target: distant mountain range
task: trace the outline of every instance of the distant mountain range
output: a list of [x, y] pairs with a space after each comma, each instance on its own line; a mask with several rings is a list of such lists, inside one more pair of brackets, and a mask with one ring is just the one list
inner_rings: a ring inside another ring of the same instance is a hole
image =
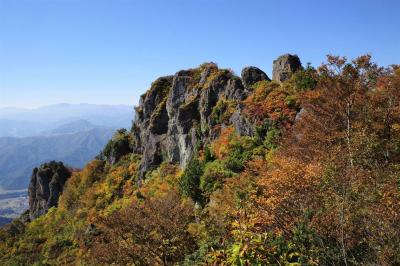
[[97, 155], [112, 136], [115, 130], [102, 128], [94, 128], [89, 130], [73, 133], [45, 136], [21, 138], [9, 138], [11, 137], [0, 138], [0, 186], [4, 189], [22, 189], [27, 187], [32, 170], [36, 166], [44, 162], [51, 160], [62, 161], [68, 165], [75, 167], [81, 167], [87, 162]]
[[124, 105], [108, 105], [82, 104], [63, 104], [50, 105], [34, 109], [14, 108], [0, 108], [0, 137], [19, 137], [40, 136], [69, 123], [84, 120], [94, 125], [99, 126], [115, 128], [123, 127], [129, 129], [133, 116], [133, 107]]
[[[94, 125], [88, 121], [86, 120], [81, 119], [79, 120], [73, 121], [62, 125], [54, 129], [46, 131], [41, 132], [40, 134], [44, 136], [50, 136], [66, 134], [71, 134], [79, 132], [88, 131], [94, 129], [110, 129], [114, 127], [98, 126]], [[117, 128], [116, 126], [115, 129]]]
[[133, 107], [121, 105], [114, 106], [109, 105], [75, 104], [58, 104], [34, 109], [10, 108], [0, 108], [0, 189], [8, 190], [15, 189], [26, 189], [33, 168], [42, 163], [49, 160], [63, 161], [67, 165], [78, 168], [84, 165], [98, 154], [112, 136], [117, 128], [129, 128], [133, 117]]

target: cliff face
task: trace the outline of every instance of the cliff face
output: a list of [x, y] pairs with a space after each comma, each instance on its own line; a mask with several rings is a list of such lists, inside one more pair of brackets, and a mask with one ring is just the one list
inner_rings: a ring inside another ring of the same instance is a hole
[[[255, 67], [247, 67], [242, 70], [241, 77], [235, 76], [232, 71], [225, 69], [219, 69], [215, 63], [206, 63], [195, 69], [183, 70], [172, 76], [162, 77], [153, 82], [149, 91], [141, 96], [139, 105], [136, 109], [136, 116], [132, 129], [134, 136], [135, 144], [134, 151], [143, 155], [140, 167], [140, 178], [144, 177], [145, 173], [163, 161], [178, 163], [184, 167], [199, 147], [210, 142], [217, 137], [221, 128], [232, 124], [240, 135], [254, 135], [254, 127], [250, 118], [243, 115], [241, 101], [248, 97], [253, 91], [252, 85], [263, 80], [270, 81], [269, 77], [261, 70]], [[274, 73], [285, 72], [286, 76], [297, 70], [299, 66], [292, 67], [292, 59], [280, 63], [278, 68], [274, 69]], [[225, 112], [222, 120], [221, 111]]]
[[30, 219], [34, 219], [44, 214], [52, 207], [56, 207], [58, 204], [58, 199], [62, 192], [64, 184], [71, 175], [71, 171], [63, 165], [63, 163], [59, 162], [51, 161], [53, 162], [46, 163], [37, 168], [34, 168], [28, 190], [29, 200], [29, 213]]

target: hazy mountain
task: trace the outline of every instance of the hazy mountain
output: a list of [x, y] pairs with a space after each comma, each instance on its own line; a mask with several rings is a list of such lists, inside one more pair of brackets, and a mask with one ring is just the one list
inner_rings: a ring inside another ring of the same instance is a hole
[[[114, 129], [104, 128], [91, 128], [78, 132], [68, 133], [68, 124], [55, 130], [54, 132], [65, 133], [56, 135], [19, 138], [6, 137], [0, 138], [0, 187], [7, 189], [24, 189], [27, 187], [32, 170], [36, 166], [46, 161], [53, 160], [61, 161], [73, 167], [81, 167], [90, 160], [95, 157], [113, 135]], [[74, 125], [82, 125], [83, 122], [87, 127], [90, 124], [80, 121]]]
[[[41, 135], [49, 136], [50, 135], [71, 134], [79, 132], [86, 131], [97, 128], [101, 128], [106, 129], [108, 128], [111, 129], [111, 127], [99, 126], [97, 126], [93, 124], [86, 120], [81, 119], [79, 120], [73, 121], [62, 125], [56, 128], [51, 130], [45, 131], [38, 133]], [[117, 128], [119, 127], [115, 127], [115, 129]]]
[[7, 137], [5, 136], [13, 137], [20, 137], [38, 135], [43, 129], [47, 129], [50, 125], [36, 121], [16, 120], [4, 119], [0, 119], [0, 137]]
[[116, 128], [124, 127], [129, 129], [133, 116], [133, 107], [124, 105], [114, 105], [78, 104], [63, 104], [50, 105], [34, 109], [14, 108], [0, 108], [0, 137], [25, 137], [41, 135], [42, 132], [47, 132], [55, 129], [67, 123], [74, 122], [80, 120], [84, 120], [94, 125]]
[[0, 227], [11, 222], [13, 220], [12, 218], [0, 217]]
[[[129, 129], [133, 115], [133, 108], [121, 105], [116, 106], [108, 105], [74, 104], [58, 104], [34, 109], [12, 108], [0, 108], [0, 192], [6, 189], [6, 194], [0, 196], [0, 225], [9, 221], [10, 218], [14, 218], [27, 208], [27, 201], [26, 190], [33, 168], [46, 161], [53, 160], [61, 161], [73, 167], [81, 167], [90, 160], [94, 158], [109, 140], [116, 129], [124, 127]], [[9, 189], [24, 189], [23, 196], [10, 193]]]

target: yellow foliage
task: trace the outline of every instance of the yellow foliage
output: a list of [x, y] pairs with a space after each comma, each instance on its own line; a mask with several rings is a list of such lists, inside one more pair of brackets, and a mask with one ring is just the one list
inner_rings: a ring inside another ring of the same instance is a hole
[[270, 166], [268, 170], [259, 172], [259, 178], [257, 182], [258, 186], [262, 189], [262, 193], [254, 197], [260, 208], [264, 211], [261, 217], [266, 224], [273, 225], [280, 230], [287, 231], [297, 222], [297, 218], [300, 218], [307, 208], [312, 208], [317, 196], [314, 192], [317, 189], [321, 174], [322, 169], [318, 163], [314, 163], [306, 164], [298, 159], [278, 155], [270, 159]]

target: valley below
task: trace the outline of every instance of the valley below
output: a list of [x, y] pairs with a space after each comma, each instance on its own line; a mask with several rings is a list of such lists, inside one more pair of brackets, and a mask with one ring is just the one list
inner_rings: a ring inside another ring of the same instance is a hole
[[20, 190], [0, 190], [0, 227], [7, 223], [11, 222], [11, 220], [16, 218], [20, 216], [23, 212], [29, 208], [27, 191], [26, 189]]
[[18, 217], [29, 208], [28, 203], [28, 186], [34, 168], [45, 162], [53, 160], [65, 162], [67, 166], [76, 169], [82, 168], [87, 162], [96, 157], [118, 128], [129, 127], [133, 114], [133, 108], [129, 106], [122, 106], [83, 104], [57, 104], [33, 109], [9, 108], [0, 108], [0, 227]]

